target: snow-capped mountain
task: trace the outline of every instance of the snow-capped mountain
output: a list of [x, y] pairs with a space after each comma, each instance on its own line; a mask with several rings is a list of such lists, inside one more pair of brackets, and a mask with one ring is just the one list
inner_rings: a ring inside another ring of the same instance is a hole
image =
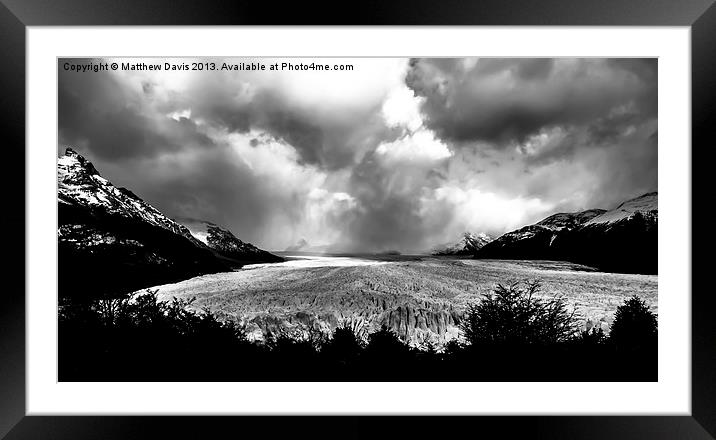
[[607, 211], [601, 209], [593, 209], [574, 213], [558, 213], [548, 217], [535, 224], [526, 226], [501, 236], [487, 244], [480, 249], [479, 256], [486, 258], [510, 258], [533, 259], [548, 259], [552, 258], [550, 250], [557, 236], [561, 233], [576, 228]]
[[176, 220], [190, 231], [191, 235], [207, 246], [225, 257], [240, 261], [264, 262], [283, 261], [283, 258], [276, 256], [249, 243], [244, 242], [236, 237], [232, 232], [211, 222], [187, 218], [177, 218]]
[[433, 255], [473, 255], [480, 249], [493, 240], [493, 238], [484, 233], [475, 234], [470, 232], [465, 232], [459, 241], [454, 243], [442, 246], [432, 252]]
[[606, 211], [602, 209], [592, 209], [573, 213], [558, 213], [544, 219], [536, 224], [537, 225], [555, 231], [559, 231], [566, 228], [571, 229], [586, 223], [599, 216], [604, 214]]
[[298, 252], [319, 253], [323, 253], [327, 252], [331, 245], [313, 245], [304, 238], [302, 238], [293, 245], [287, 247], [284, 252]]
[[69, 147], [63, 156], [58, 159], [58, 203], [72, 205], [85, 208], [94, 211], [100, 211], [109, 215], [117, 215], [142, 221], [168, 230], [184, 237], [192, 241], [196, 241], [188, 229], [169, 218], [126, 188], [116, 187], [106, 179], [102, 177], [92, 164]]
[[657, 273], [657, 253], [658, 193], [652, 192], [624, 202], [612, 210], [593, 209], [575, 213], [561, 213], [553, 215], [539, 222], [505, 234], [480, 249], [475, 255], [479, 258], [561, 260], [594, 266], [604, 271], [646, 273]]
[[[111, 296], [124, 294], [155, 285], [178, 281], [199, 275], [232, 270], [238, 262], [218, 255], [214, 248], [194, 237], [186, 227], [174, 221], [127, 189], [117, 187], [101, 176], [92, 164], [79, 154], [68, 148], [63, 156], [58, 159], [58, 250], [59, 292], [61, 298]], [[271, 262], [278, 258], [257, 249], [253, 255], [244, 259], [253, 262]], [[224, 242], [228, 250], [231, 246], [227, 234], [214, 233], [210, 242]], [[246, 248], [250, 245], [232, 237]]]
[[654, 217], [658, 217], [658, 192], [650, 192], [634, 199], [629, 200], [621, 204], [615, 209], [605, 212], [600, 215], [593, 218], [585, 224], [587, 225], [596, 224], [614, 223], [625, 219], [632, 218], [637, 212], [645, 216]]

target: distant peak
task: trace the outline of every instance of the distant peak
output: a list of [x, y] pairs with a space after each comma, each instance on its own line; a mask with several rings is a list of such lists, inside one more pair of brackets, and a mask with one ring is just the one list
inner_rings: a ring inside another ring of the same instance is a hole
[[614, 209], [607, 212], [591, 220], [588, 224], [615, 222], [631, 216], [638, 212], [643, 214], [648, 213], [649, 216], [658, 215], [658, 192], [650, 192], [623, 202]]
[[535, 224], [540, 226], [555, 230], [560, 230], [564, 228], [571, 229], [585, 223], [606, 212], [604, 209], [590, 209], [589, 210], [574, 212], [563, 212], [554, 214]]
[[621, 209], [625, 207], [637, 204], [646, 204], [643, 206], [641, 206], [642, 209], [649, 208], [648, 204], [652, 203], [655, 205], [657, 204], [658, 192], [654, 191], [655, 192], [650, 192], [634, 198], [625, 201], [620, 204], [616, 209]]
[[468, 231], [467, 231], [463, 233], [463, 237], [467, 239], [474, 239], [491, 240], [491, 237], [487, 234], [483, 232], [476, 233]]
[[[99, 175], [99, 173], [90, 161], [70, 147], [66, 147], [64, 157], [60, 158], [60, 162], [63, 162], [67, 165], [72, 164], [73, 160], [77, 162], [80, 166], [86, 172], [91, 175]], [[69, 162], [65, 162], [62, 159], [69, 160]]]

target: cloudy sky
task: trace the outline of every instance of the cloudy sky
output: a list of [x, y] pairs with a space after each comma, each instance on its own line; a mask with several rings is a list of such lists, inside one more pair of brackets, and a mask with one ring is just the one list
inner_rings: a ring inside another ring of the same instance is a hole
[[[458, 239], [464, 230], [497, 235], [554, 214], [598, 207], [612, 208], [623, 200], [657, 189], [657, 64], [656, 59], [362, 59], [309, 60], [233, 59], [227, 62], [320, 62], [353, 64], [353, 71], [213, 71], [148, 71], [72, 72], [59, 68], [59, 155], [70, 145], [93, 162], [101, 174], [118, 186], [126, 186], [168, 215], [210, 220], [231, 229], [238, 237], [267, 249], [281, 250], [303, 238], [313, 245], [332, 244], [335, 250], [415, 252]], [[121, 59], [125, 62], [191, 63], [195, 59]]]

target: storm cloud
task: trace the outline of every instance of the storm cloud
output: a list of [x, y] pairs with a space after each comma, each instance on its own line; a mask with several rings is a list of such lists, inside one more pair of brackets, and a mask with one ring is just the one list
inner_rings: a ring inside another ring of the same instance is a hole
[[134, 93], [112, 75], [71, 73], [60, 69], [58, 105], [59, 143], [70, 143], [91, 148], [93, 153], [105, 159], [145, 158], [152, 157], [163, 152], [177, 151], [186, 148], [199, 148], [213, 145], [213, 141], [199, 130], [192, 120], [185, 118], [161, 118], [146, 101], [151, 99], [151, 91], [145, 89], [143, 93]]
[[554, 59], [516, 59], [445, 59], [411, 60], [411, 68], [405, 81], [418, 95], [426, 98], [422, 108], [426, 116], [426, 124], [444, 138], [459, 142], [482, 141], [490, 142], [499, 147], [522, 142], [546, 127], [577, 127], [608, 124], [607, 118], [616, 119], [632, 116], [640, 120], [656, 117], [656, 60]]
[[[347, 72], [153, 71], [69, 72], [59, 68], [59, 154], [70, 145], [93, 161], [101, 173], [116, 184], [127, 187], [169, 215], [205, 219], [229, 227], [238, 237], [269, 249], [282, 249], [302, 239], [340, 251], [386, 251], [419, 252], [456, 239], [466, 230], [497, 235], [564, 209], [609, 208], [626, 199], [657, 189], [657, 61], [653, 59], [361, 59], [339, 60], [355, 67]], [[230, 62], [283, 61], [237, 59]]]

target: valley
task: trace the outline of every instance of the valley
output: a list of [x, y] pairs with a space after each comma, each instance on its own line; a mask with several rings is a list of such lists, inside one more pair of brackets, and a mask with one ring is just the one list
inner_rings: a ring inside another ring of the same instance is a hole
[[[574, 213], [559, 213], [494, 239], [486, 234], [466, 232], [456, 242], [440, 245], [422, 255], [403, 255], [399, 251], [359, 254], [325, 254], [328, 245], [312, 245], [304, 238], [282, 252], [270, 253], [238, 238], [227, 228], [206, 220], [168, 217], [128, 189], [117, 187], [101, 176], [90, 162], [70, 148], [58, 161], [58, 237], [61, 298], [95, 298], [156, 289], [160, 300], [197, 298], [189, 307], [199, 311], [207, 308], [222, 319], [243, 323], [251, 340], [263, 340], [268, 334], [321, 332], [326, 335], [345, 325], [364, 336], [385, 326], [414, 347], [429, 342], [440, 345], [459, 337], [458, 326], [467, 306], [493, 291], [497, 284], [539, 279], [544, 296], [564, 296], [584, 329], [602, 328], [607, 334], [617, 306], [636, 293], [657, 311], [656, 240], [658, 209], [656, 192], [627, 201], [610, 211], [595, 209]], [[85, 268], [83, 277], [75, 276], [77, 268]]]

